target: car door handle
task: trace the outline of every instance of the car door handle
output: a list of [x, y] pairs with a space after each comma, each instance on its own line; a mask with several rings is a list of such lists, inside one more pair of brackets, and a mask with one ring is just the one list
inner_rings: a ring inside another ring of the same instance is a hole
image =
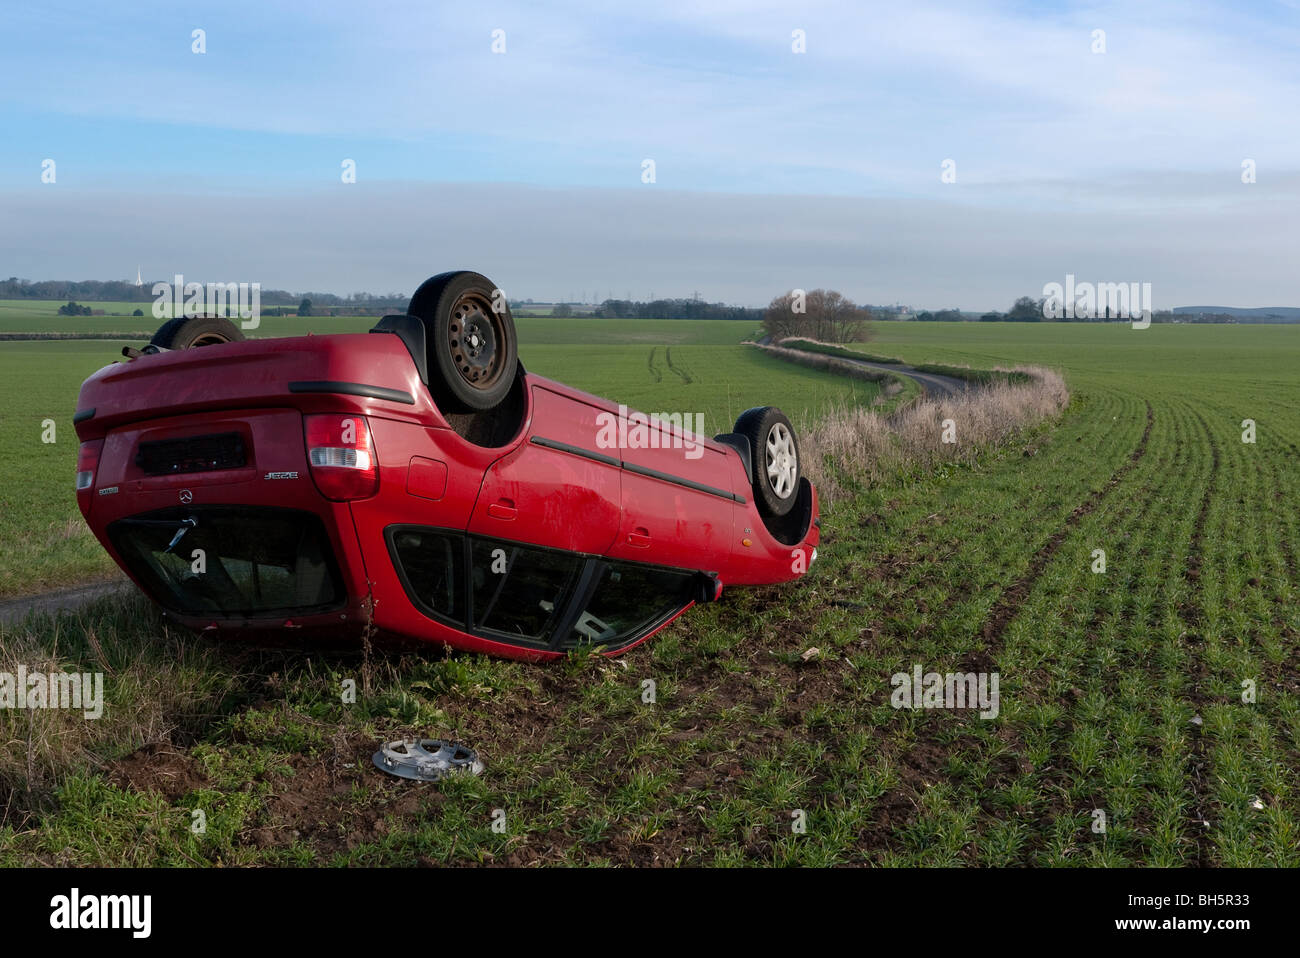
[[626, 542], [630, 546], [640, 548], [647, 548], [652, 544], [648, 530], [642, 527], [637, 527], [634, 531], [628, 534]]
[[505, 520], [510, 520], [516, 518], [517, 512], [513, 500], [505, 498], [501, 498], [495, 503], [490, 504], [488, 508], [488, 515], [493, 518]]

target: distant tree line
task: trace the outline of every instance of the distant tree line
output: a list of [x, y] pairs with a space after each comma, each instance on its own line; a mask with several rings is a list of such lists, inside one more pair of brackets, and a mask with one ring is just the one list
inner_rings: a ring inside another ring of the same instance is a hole
[[[0, 281], [0, 300], [59, 300], [68, 304], [59, 309], [61, 315], [91, 315], [78, 305], [76, 313], [64, 311], [78, 300], [148, 304], [154, 302], [153, 280], [139, 286], [127, 281], [33, 281], [12, 277]], [[403, 293], [373, 294], [358, 291], [346, 296], [318, 292], [294, 293], [284, 290], [262, 289], [259, 293], [264, 315], [383, 315], [390, 312], [405, 312], [410, 298]], [[705, 302], [693, 298], [640, 301], [608, 299], [588, 315], [599, 318], [634, 319], [719, 319], [764, 322], [772, 310]], [[863, 322], [872, 319], [927, 322], [1044, 322], [1042, 297], [1021, 296], [1006, 312], [990, 311], [977, 317], [954, 308], [910, 314], [899, 307], [852, 306], [864, 313]], [[1276, 312], [1262, 308], [1227, 312], [1211, 308], [1181, 307], [1177, 313], [1165, 309], [1151, 314], [1154, 323], [1232, 324], [1237, 323], [1292, 323], [1300, 321], [1300, 308], [1285, 307]], [[1127, 321], [1128, 316], [1109, 316], [1103, 307], [1095, 318], [1060, 318], [1061, 322]], [[570, 304], [557, 304], [550, 313], [557, 318], [575, 314]], [[515, 309], [532, 301], [510, 301]], [[834, 291], [811, 291], [835, 296], [845, 299]], [[171, 283], [172, 276], [158, 281]], [[838, 311], [844, 308], [831, 302]]]
[[[652, 319], [747, 320], [755, 323], [763, 319], [764, 311], [760, 309], [728, 305], [720, 302], [709, 303], [694, 299], [658, 299], [647, 302], [607, 299], [589, 315], [599, 318], [630, 319]], [[552, 316], [571, 315], [572, 311], [560, 312], [568, 304], [560, 304], [553, 309]]]
[[932, 312], [930, 311], [923, 311], [916, 314], [913, 321], [922, 322], [956, 322], [967, 321], [967, 317], [959, 310], [955, 309], [946, 309]]
[[1193, 324], [1252, 324], [1293, 323], [1297, 321], [1284, 314], [1266, 314], [1258, 316], [1216, 312], [1201, 312], [1197, 313], [1185, 312], [1174, 313], [1168, 312], [1153, 312], [1153, 322], [1177, 322]]
[[[1044, 315], [1045, 297], [1022, 296], [1016, 299], [1011, 308], [1005, 312], [994, 311], [986, 312], [978, 317], [978, 322], [1128, 322], [1132, 318], [1126, 313], [1112, 315], [1108, 305], [1097, 309], [1097, 315], [1089, 318], [1079, 317], [1063, 317], [1053, 320], [1047, 320]], [[925, 311], [915, 314], [913, 321], [922, 322], [973, 322], [972, 316], [956, 309], [933, 311]], [[1180, 314], [1180, 321], [1199, 322], [1236, 322], [1233, 317], [1221, 314], [1213, 318], [1196, 319]], [[1152, 311], [1152, 323], [1167, 323], [1176, 321], [1173, 311]]]
[[[77, 300], [152, 303], [155, 298], [152, 289], [155, 282], [173, 282], [173, 276], [149, 281], [140, 286], [124, 281], [65, 281], [55, 280], [35, 282], [15, 277], [0, 281], [0, 300]], [[316, 292], [294, 293], [263, 288], [260, 292], [260, 300], [263, 305], [296, 307], [306, 297], [317, 307], [348, 308], [364, 312], [396, 309], [405, 310], [410, 297], [399, 292], [381, 295], [359, 292], [344, 296]], [[198, 282], [197, 277], [186, 277], [187, 282]]]

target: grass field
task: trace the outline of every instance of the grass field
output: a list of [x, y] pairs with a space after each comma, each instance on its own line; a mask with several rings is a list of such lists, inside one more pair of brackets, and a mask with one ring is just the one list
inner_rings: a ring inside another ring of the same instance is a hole
[[[74, 489], [78, 443], [72, 418], [81, 381], [120, 353], [121, 342], [99, 341], [0, 342], [0, 380], [4, 385], [4, 401], [0, 406], [0, 473], [6, 478], [0, 492], [0, 598], [113, 575], [115, 567], [89, 531], [77, 508]], [[54, 442], [47, 443], [45, 420], [54, 420]]]
[[[833, 379], [816, 372], [782, 363], [738, 343], [749, 330], [747, 325], [723, 322], [637, 321], [613, 328], [592, 320], [520, 320], [521, 355], [528, 369], [615, 399], [647, 412], [703, 413], [708, 435], [729, 431], [737, 414], [750, 406], [769, 403], [785, 409], [797, 426], [834, 405], [872, 402], [880, 393], [876, 384]], [[115, 567], [88, 531], [77, 509], [72, 486], [78, 445], [71, 418], [81, 382], [96, 369], [117, 359], [126, 340], [0, 342], [0, 382], [4, 383], [6, 401], [0, 409], [0, 463], [7, 480], [0, 492], [0, 599], [115, 574]], [[276, 320], [273, 329], [291, 329], [294, 323], [310, 323], [311, 332], [365, 331], [374, 319], [295, 319]], [[55, 420], [55, 443], [43, 443], [43, 421]]]
[[[548, 669], [462, 655], [364, 659], [356, 654], [240, 650], [169, 632], [146, 602], [111, 600], [2, 634], [7, 660], [108, 672], [106, 719], [7, 717], [0, 771], [8, 824], [0, 829], [0, 864], [251, 864], [592, 863], [976, 865], [1300, 865], [1300, 753], [1300, 515], [1300, 328], [880, 323], [868, 350], [912, 363], [1041, 364], [1064, 370], [1073, 399], [1062, 419], [968, 465], [859, 483], [824, 513], [822, 554], [806, 581], [787, 587], [728, 592], [617, 662], [576, 659]], [[489, 768], [482, 777], [419, 787], [381, 776], [367, 764], [376, 743], [408, 733], [457, 738], [480, 749]], [[892, 674], [928, 670], [1000, 675], [1000, 714], [987, 722], [969, 710], [891, 708]], [[604, 370], [580, 359], [605, 332], [593, 329], [583, 343], [540, 345], [533, 366], [599, 391]], [[672, 351], [692, 371], [708, 370], [720, 345], [683, 342]], [[657, 408], [691, 408], [691, 385], [665, 376]], [[340, 704], [339, 683], [353, 677], [364, 691], [355, 705]], [[640, 341], [625, 362], [643, 370], [652, 341]], [[642, 703], [642, 679], [657, 682], [657, 703]], [[1242, 443], [1242, 419], [1255, 420], [1258, 441]], [[777, 388], [775, 368], [761, 370], [760, 391]], [[193, 809], [205, 811], [207, 833], [191, 832]], [[494, 809], [505, 810], [505, 833], [492, 831]]]

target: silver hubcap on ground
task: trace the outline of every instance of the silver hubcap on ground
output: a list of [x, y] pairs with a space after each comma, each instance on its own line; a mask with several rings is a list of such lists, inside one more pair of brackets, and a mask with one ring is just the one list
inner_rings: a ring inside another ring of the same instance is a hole
[[776, 423], [769, 431], [766, 443], [766, 469], [768, 481], [778, 498], [784, 499], [790, 496], [797, 480], [798, 468], [797, 455], [791, 433], [784, 424]]

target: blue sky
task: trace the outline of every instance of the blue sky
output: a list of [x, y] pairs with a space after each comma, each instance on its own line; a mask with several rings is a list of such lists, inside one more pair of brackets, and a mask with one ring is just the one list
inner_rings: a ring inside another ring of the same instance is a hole
[[[0, 272], [36, 279], [127, 276], [139, 259], [150, 276], [230, 271], [294, 289], [409, 291], [420, 279], [403, 271], [474, 263], [520, 294], [548, 298], [586, 287], [764, 303], [788, 275], [796, 286], [836, 285], [859, 300], [989, 309], [1065, 274], [1128, 270], [1099, 280], [1149, 279], [1166, 290], [1164, 303], [1296, 304], [1294, 216], [1300, 192], [1300, 11], [1295, 3], [799, 3], [441, 4], [407, 3], [132, 3], [128, 11], [102, 4], [54, 2], [6, 9], [0, 47]], [[57, 183], [40, 183], [43, 159], [57, 161]], [[340, 183], [342, 160], [356, 160], [357, 183]], [[1241, 184], [1241, 162], [1255, 160], [1258, 182]], [[192, 30], [205, 30], [206, 54], [192, 53]], [[656, 183], [640, 182], [644, 159], [655, 160]], [[940, 181], [945, 159], [955, 161], [956, 183]], [[792, 52], [792, 30], [806, 35], [806, 53]], [[282, 217], [297, 217], [304, 233], [285, 233]], [[1105, 31], [1105, 53], [1092, 52], [1097, 29]], [[491, 52], [499, 28], [507, 50]]]

